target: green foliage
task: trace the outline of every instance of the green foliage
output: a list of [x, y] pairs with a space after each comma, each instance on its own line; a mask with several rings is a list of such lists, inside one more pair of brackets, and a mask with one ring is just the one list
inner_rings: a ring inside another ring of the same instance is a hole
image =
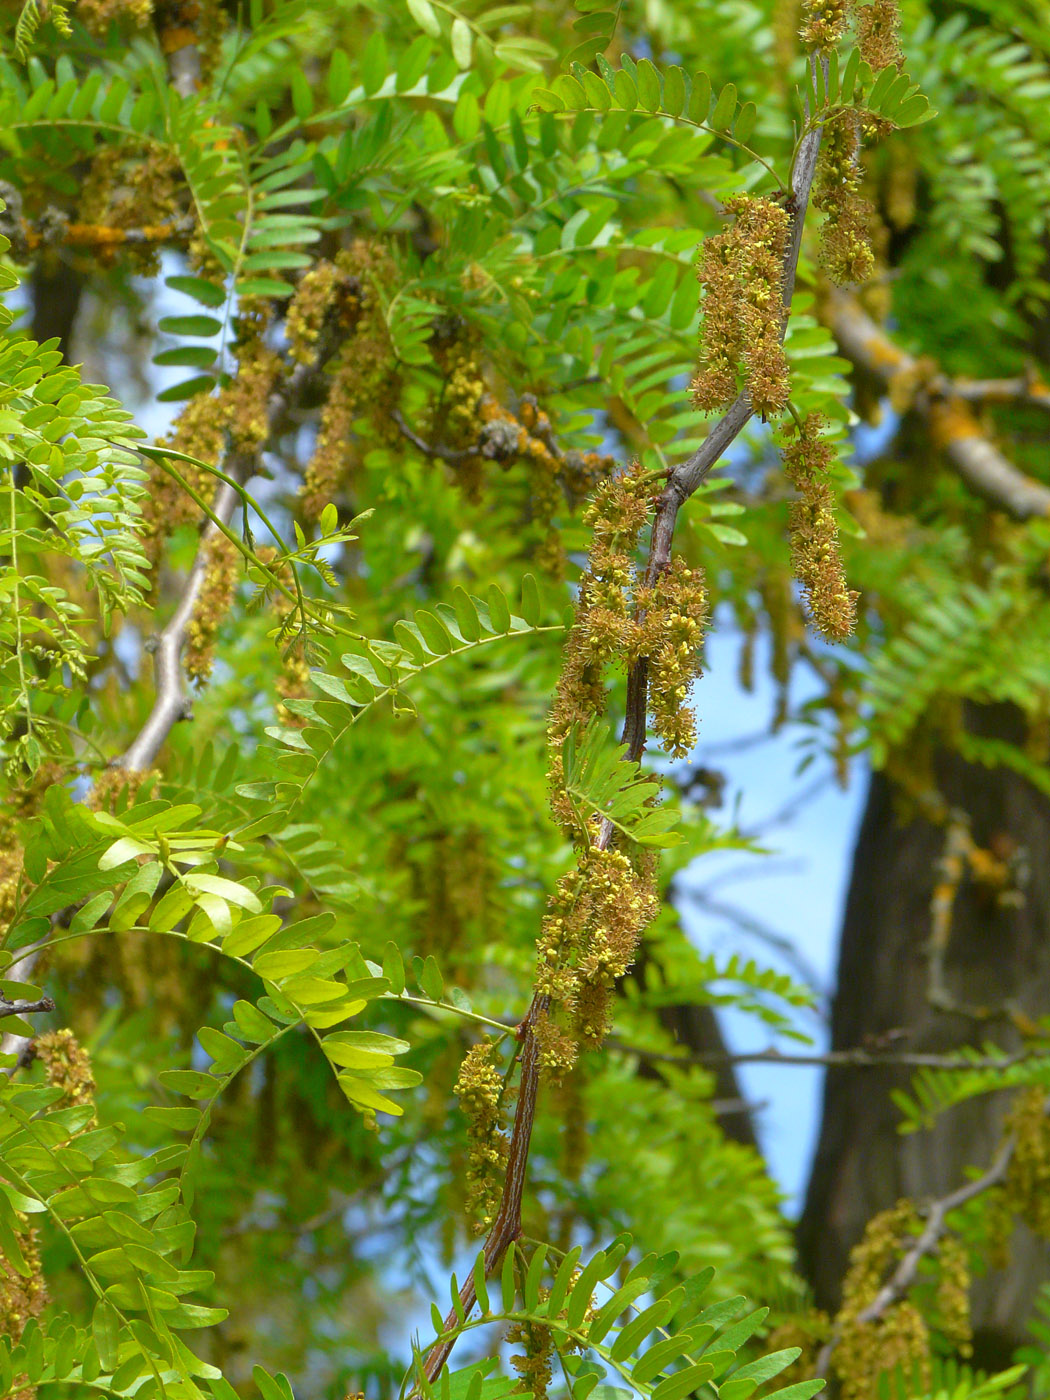
[[678, 843], [681, 838], [667, 829], [678, 819], [675, 811], [652, 806], [660, 791], [659, 781], [639, 775], [637, 766], [627, 762], [610, 742], [607, 727], [599, 721], [593, 721], [581, 735], [574, 727], [565, 738], [562, 754], [565, 790], [574, 811], [578, 828], [585, 831], [597, 814], [623, 835], [642, 846], [664, 847]]
[[902, 1114], [900, 1132], [909, 1133], [932, 1127], [938, 1116], [954, 1106], [985, 1094], [1050, 1084], [1050, 1057], [1038, 1046], [1012, 1063], [992, 1041], [980, 1047], [963, 1047], [957, 1053], [958, 1067], [926, 1068], [919, 1070], [913, 1078], [910, 1093], [894, 1090], [893, 1099]]
[[[222, 33], [200, 33], [201, 81], [178, 81], [171, 50], [151, 28], [82, 7], [26, 5], [0, 59], [0, 180], [23, 199], [7, 211], [0, 290], [72, 268], [95, 318], [72, 342], [134, 400], [141, 363], [188, 371], [139, 416], [182, 444], [145, 446], [129, 411], [4, 315], [0, 330], [1, 733], [7, 758], [1, 878], [3, 996], [54, 999], [94, 1058], [96, 1101], [70, 1104], [38, 1065], [0, 1079], [0, 1249], [20, 1279], [34, 1273], [26, 1221], [39, 1228], [52, 1303], [0, 1346], [0, 1399], [43, 1385], [142, 1397], [263, 1395], [420, 1392], [445, 1400], [499, 1400], [511, 1392], [497, 1324], [554, 1336], [563, 1396], [811, 1400], [819, 1381], [775, 1385], [799, 1352], [765, 1346], [766, 1311], [729, 1294], [797, 1295], [789, 1222], [758, 1154], [720, 1131], [713, 1076], [668, 1030], [667, 1008], [734, 1007], [789, 1039], [812, 995], [775, 969], [694, 948], [669, 903], [645, 939], [644, 973], [616, 990], [614, 1039], [540, 1094], [522, 1226], [546, 1243], [470, 1269], [482, 1313], [467, 1315], [453, 1274], [451, 1326], [435, 1311], [433, 1343], [485, 1328], [487, 1358], [427, 1380], [401, 1320], [461, 1243], [465, 1126], [450, 1093], [473, 1034], [494, 1035], [507, 1068], [494, 1116], [511, 1108], [538, 930], [571, 854], [547, 813], [545, 730], [580, 563], [590, 541], [577, 509], [613, 457], [661, 474], [700, 448], [710, 427], [687, 400], [701, 314], [694, 265], [728, 195], [785, 191], [802, 137], [845, 113], [896, 128], [879, 161], [916, 161], [932, 193], [931, 218], [899, 254], [903, 331], [946, 353], [936, 311], [939, 258], [995, 260], [1009, 241], [1018, 302], [1038, 305], [1045, 224], [1045, 74], [1038, 33], [1024, 51], [994, 24], [920, 16], [907, 53], [924, 91], [893, 63], [874, 73], [849, 44], [823, 68], [773, 59], [769, 16], [751, 4], [527, 7], [417, 0], [394, 6], [252, 1]], [[888, 763], [949, 696], [1046, 712], [1045, 526], [994, 532], [954, 484], [937, 479], [911, 551], [857, 544], [868, 609], [856, 648], [809, 658], [845, 735]], [[779, 685], [804, 653], [787, 562], [785, 490], [761, 426], [683, 510], [676, 542], [745, 625], [772, 635]], [[661, 798], [661, 783], [594, 721], [570, 730], [562, 754], [566, 793], [581, 831], [603, 819], [643, 865], [665, 848], [676, 868], [715, 849], [756, 849], [730, 825]], [[835, 350], [807, 240], [785, 336], [794, 412], [824, 416], [844, 458], [852, 425], [850, 363]], [[958, 1068], [921, 1075], [904, 1107], [911, 1127], [978, 1093], [1043, 1082], [1041, 1057], [988, 1073], [961, 1052]], [[1036, 758], [964, 733], [957, 750], [1047, 784]], [[215, 651], [187, 694], [162, 644], [176, 631], [184, 651]], [[939, 1374], [934, 1394], [965, 1400], [1013, 1382]], [[139, 772], [124, 765], [152, 725], [164, 730]], [[840, 460], [830, 474], [837, 504], [862, 478]], [[146, 328], [113, 353], [107, 326]], [[630, 1237], [579, 1262], [621, 1227]]]

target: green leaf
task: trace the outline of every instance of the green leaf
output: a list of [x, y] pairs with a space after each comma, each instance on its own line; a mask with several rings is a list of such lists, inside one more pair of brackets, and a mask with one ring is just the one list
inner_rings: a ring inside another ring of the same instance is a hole
[[462, 70], [470, 69], [472, 58], [472, 36], [470, 28], [466, 21], [458, 15], [453, 21], [450, 36], [452, 52], [457, 64]]
[[645, 58], [638, 61], [636, 76], [639, 104], [645, 111], [656, 112], [661, 104], [661, 81], [659, 72], [649, 59]]
[[394, 942], [388, 941], [385, 948], [383, 959], [383, 973], [389, 982], [391, 991], [395, 996], [400, 996], [404, 992], [406, 982], [404, 963], [400, 950]]
[[116, 1310], [106, 1299], [100, 1299], [96, 1304], [92, 1314], [92, 1336], [104, 1371], [111, 1372], [115, 1370], [118, 1361], [119, 1347], [120, 1319]]
[[218, 352], [214, 347], [189, 345], [174, 348], [154, 355], [153, 363], [159, 366], [187, 366], [201, 368], [206, 368], [214, 362]]
[[728, 83], [723, 88], [715, 105], [709, 124], [717, 130], [725, 130], [729, 128], [736, 106], [737, 93], [734, 83]]
[[538, 626], [541, 618], [541, 606], [538, 586], [535, 577], [530, 573], [526, 573], [522, 580], [521, 615], [529, 626]]
[[707, 124], [712, 92], [712, 86], [710, 78], [704, 72], [698, 72], [694, 75], [688, 108], [688, 116], [692, 121], [703, 124]]
[[438, 964], [433, 955], [428, 955], [425, 960], [419, 978], [420, 987], [429, 998], [435, 1002], [443, 1000], [444, 995], [444, 985]]
[[714, 1367], [707, 1362], [690, 1365], [658, 1383], [652, 1393], [652, 1400], [682, 1400], [696, 1390], [714, 1374]]
[[214, 387], [215, 381], [211, 376], [203, 375], [179, 383], [157, 394], [156, 398], [158, 402], [181, 402], [203, 392], [208, 392]]
[[293, 64], [289, 76], [293, 109], [296, 115], [301, 122], [309, 119], [313, 112], [314, 108], [313, 96], [309, 82], [301, 68]]
[[685, 108], [686, 100], [686, 89], [685, 74], [679, 66], [671, 66], [664, 75], [662, 109], [673, 116], [679, 116]]
[[413, 18], [422, 30], [432, 38], [440, 38], [441, 30], [440, 22], [429, 0], [407, 0], [408, 9]]
[[159, 1082], [166, 1088], [191, 1098], [204, 1100], [213, 1098], [219, 1091], [221, 1086], [220, 1081], [214, 1076], [191, 1070], [165, 1070], [158, 1075]]
[[[179, 275], [164, 278], [166, 286], [189, 296], [201, 304], [214, 308], [224, 306], [227, 296], [225, 288], [201, 277]], [[195, 334], [198, 332], [176, 332], [179, 333]], [[211, 334], [214, 332], [200, 332], [204, 334]], [[160, 329], [166, 328], [161, 322]], [[200, 318], [204, 320], [210, 320], [210, 318]]]
[[222, 323], [213, 317], [202, 315], [167, 316], [158, 322], [158, 329], [165, 333], [180, 336], [212, 337], [220, 334], [222, 330]]

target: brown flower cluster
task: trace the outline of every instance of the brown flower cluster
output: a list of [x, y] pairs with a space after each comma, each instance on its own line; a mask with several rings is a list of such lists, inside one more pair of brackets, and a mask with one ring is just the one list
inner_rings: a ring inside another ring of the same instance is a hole
[[691, 683], [700, 676], [700, 645], [708, 610], [707, 597], [701, 575], [687, 567], [683, 559], [676, 556], [651, 589], [639, 589], [637, 600], [644, 617], [641, 650], [649, 659], [649, 705], [653, 726], [666, 752], [677, 758], [685, 757], [696, 743], [696, 715], [686, 704]]
[[849, 1269], [843, 1284], [843, 1301], [836, 1322], [841, 1337], [833, 1355], [833, 1368], [841, 1383], [842, 1400], [876, 1400], [879, 1376], [884, 1372], [892, 1373], [899, 1365], [908, 1377], [917, 1366], [924, 1385], [929, 1383], [930, 1341], [928, 1328], [919, 1310], [906, 1299], [888, 1308], [877, 1320], [861, 1323], [856, 1320], [871, 1303], [904, 1249], [921, 1226], [913, 1204], [905, 1200], [871, 1218], [860, 1243], [851, 1252]]
[[561, 746], [570, 729], [605, 711], [604, 667], [616, 662], [622, 664], [631, 661], [638, 630], [632, 614], [632, 591], [637, 581], [633, 558], [641, 530], [648, 519], [651, 501], [649, 488], [637, 464], [624, 474], [602, 484], [583, 514], [584, 523], [594, 528], [588, 566], [580, 582], [573, 625], [568, 639], [548, 729], [550, 764], [549, 776], [554, 814], [560, 824], [572, 831], [575, 819], [562, 790]]
[[852, 111], [842, 111], [825, 122], [812, 204], [827, 215], [820, 231], [820, 262], [832, 282], [841, 285], [865, 282], [873, 274], [874, 256], [871, 241], [872, 206], [861, 194], [860, 143], [859, 118]]
[[152, 779], [158, 779], [161, 775], [158, 769], [146, 770], [130, 769], [117, 766], [105, 767], [95, 778], [91, 790], [86, 800], [86, 805], [93, 810], [103, 810], [114, 813], [119, 799], [123, 808], [132, 806], [143, 784]]
[[[282, 657], [282, 670], [276, 681], [276, 689], [282, 701], [305, 698], [309, 691], [310, 668], [302, 644], [298, 643], [293, 645]], [[276, 709], [277, 718], [282, 725], [294, 728], [304, 727], [306, 721], [300, 716], [292, 713], [285, 704], [278, 702]]]
[[704, 292], [700, 366], [692, 384], [694, 404], [704, 413], [729, 406], [737, 396], [739, 375], [743, 373], [754, 411], [763, 417], [778, 414], [786, 407], [789, 393], [788, 366], [782, 343], [784, 321], [783, 270], [790, 220], [786, 210], [768, 198], [738, 195], [726, 201], [724, 210], [736, 218], [724, 232], [705, 240], [697, 274]]
[[1044, 1088], [1035, 1086], [1018, 1095], [1005, 1121], [1005, 1130], [1013, 1134], [1015, 1144], [1005, 1183], [1005, 1199], [1010, 1208], [1041, 1238], [1050, 1240], [1050, 1118], [1047, 1113], [1047, 1094]]
[[643, 857], [636, 866], [624, 852], [590, 846], [580, 854], [576, 868], [561, 878], [551, 899], [537, 946], [537, 990], [566, 1016], [573, 1029], [573, 1040], [564, 1036], [552, 1022], [537, 1029], [541, 1060], [548, 1073], [557, 1078], [574, 1064], [576, 1043], [591, 1049], [600, 1045], [608, 1029], [609, 995], [616, 978], [623, 976], [632, 964], [641, 934], [658, 912], [659, 902], [653, 888], [654, 864]]
[[[551, 1327], [538, 1323], [524, 1320], [510, 1324], [506, 1332], [507, 1344], [522, 1346], [522, 1351], [511, 1356], [511, 1365], [521, 1378], [517, 1390], [538, 1400], [547, 1400], [552, 1375], [555, 1346]], [[541, 1300], [545, 1291], [541, 1289]]]
[[3, 832], [3, 848], [0, 852], [0, 934], [5, 934], [18, 908], [18, 892], [23, 866], [23, 847], [16, 839], [12, 828]]
[[239, 572], [240, 551], [225, 534], [215, 534], [205, 546], [207, 558], [204, 578], [191, 619], [187, 625], [183, 661], [186, 676], [202, 684], [211, 674], [218, 631], [234, 600]]
[[[236, 320], [238, 370], [227, 385], [217, 393], [199, 393], [187, 401], [168, 435], [160, 442], [216, 468], [228, 450], [253, 453], [266, 441], [270, 433], [268, 401], [281, 370], [281, 360], [264, 342], [270, 313], [263, 303], [246, 302]], [[143, 508], [146, 553], [156, 565], [165, 538], [181, 525], [194, 523], [200, 518], [199, 506], [161, 466], [153, 463], [150, 470], [150, 486]], [[176, 465], [181, 476], [199, 496], [210, 501], [215, 491], [215, 480], [207, 471], [180, 460]]]
[[964, 1358], [972, 1353], [972, 1324], [970, 1300], [971, 1275], [969, 1251], [958, 1237], [949, 1236], [942, 1240], [938, 1250], [938, 1277], [936, 1299], [938, 1330]]
[[63, 1095], [62, 1105], [66, 1107], [94, 1104], [96, 1087], [90, 1058], [70, 1029], [66, 1028], [39, 1035], [33, 1040], [33, 1053], [45, 1067], [49, 1084], [60, 1088]]
[[800, 37], [807, 48], [825, 51], [835, 47], [844, 34], [848, 19], [848, 0], [803, 0], [801, 12]]
[[801, 426], [789, 425], [785, 430], [783, 453], [785, 475], [798, 492], [800, 499], [791, 504], [789, 519], [792, 561], [795, 575], [803, 587], [812, 622], [825, 637], [832, 641], [844, 641], [855, 628], [857, 594], [847, 589], [838, 543], [838, 532], [833, 511], [833, 494], [826, 478], [832, 450], [829, 442], [820, 436], [824, 423], [819, 414], [809, 414]]
[[858, 5], [856, 12], [857, 43], [863, 59], [875, 73], [893, 64], [899, 69], [903, 67], [904, 57], [900, 41], [900, 16], [898, 0], [871, 0], [868, 4]]
[[578, 838], [587, 834], [576, 830], [576, 818], [562, 790], [561, 746], [572, 727], [605, 710], [605, 669], [612, 665], [628, 668], [643, 657], [648, 658], [650, 707], [653, 726], [666, 752], [681, 757], [695, 741], [695, 715], [685, 704], [690, 683], [699, 675], [699, 646], [708, 609], [702, 573], [690, 569], [677, 557], [649, 588], [639, 582], [633, 556], [651, 507], [651, 486], [637, 464], [627, 472], [602, 484], [584, 513], [584, 523], [594, 528], [588, 566], [582, 577], [548, 730], [552, 811], [559, 822]]
[[153, 0], [76, 0], [75, 12], [77, 19], [81, 21], [93, 37], [103, 38], [110, 25], [120, 20], [128, 21], [134, 28], [143, 29], [150, 21], [153, 11]]
[[[400, 395], [400, 378], [383, 310], [382, 289], [391, 285], [397, 273], [392, 258], [381, 245], [359, 239], [335, 256], [336, 277], [324, 276], [304, 293], [306, 299], [292, 325], [298, 355], [313, 356], [329, 315], [342, 333], [342, 342], [328, 366], [329, 392], [321, 413], [318, 435], [299, 495], [305, 513], [316, 518], [346, 478], [354, 459], [354, 422], [367, 414], [381, 440], [390, 441], [396, 431], [389, 416]], [[326, 287], [330, 301], [321, 302]]]
[[491, 1061], [495, 1046], [494, 1040], [484, 1040], [472, 1047], [463, 1060], [454, 1087], [461, 1109], [468, 1119], [468, 1153], [466, 1207], [473, 1218], [475, 1233], [483, 1233], [492, 1225], [499, 1203], [509, 1144], [503, 1129], [501, 1109], [502, 1078]]
[[322, 334], [330, 322], [345, 334], [354, 331], [362, 310], [362, 289], [360, 279], [343, 265], [326, 260], [319, 263], [304, 274], [288, 307], [285, 323], [289, 359], [303, 365], [314, 365], [322, 352]]
[[812, 1378], [821, 1348], [831, 1335], [831, 1323], [827, 1313], [813, 1307], [793, 1315], [774, 1326], [764, 1340], [765, 1351], [769, 1354], [790, 1348], [798, 1348], [801, 1355], [778, 1376], [778, 1385], [784, 1387]]
[[[19, 1214], [19, 1220], [22, 1226], [17, 1236], [20, 1251], [31, 1272], [24, 1277], [0, 1249], [0, 1333], [12, 1347], [20, 1340], [28, 1320], [40, 1315], [49, 1300], [42, 1272], [40, 1253], [36, 1230], [29, 1225], [27, 1217]], [[35, 1387], [25, 1386], [17, 1389], [18, 1381], [16, 1377], [12, 1400], [32, 1400], [36, 1393]]]

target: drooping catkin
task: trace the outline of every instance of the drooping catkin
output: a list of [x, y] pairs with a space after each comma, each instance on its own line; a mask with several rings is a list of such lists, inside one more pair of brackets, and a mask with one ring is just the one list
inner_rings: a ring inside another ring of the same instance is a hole
[[801, 425], [787, 425], [782, 438], [784, 472], [800, 496], [790, 506], [789, 523], [792, 563], [795, 576], [802, 585], [811, 622], [830, 641], [844, 641], [855, 629], [857, 593], [847, 588], [839, 547], [838, 529], [834, 516], [834, 497], [826, 477], [833, 453], [830, 442], [820, 435], [825, 424], [819, 414], [809, 414]]
[[725, 211], [734, 217], [732, 225], [704, 242], [698, 274], [703, 290], [703, 319], [700, 363], [692, 385], [694, 404], [705, 413], [731, 405], [742, 385], [746, 385], [755, 412], [763, 417], [780, 414], [786, 406], [789, 394], [788, 363], [781, 343], [784, 321], [783, 270], [790, 220], [787, 211], [771, 199], [738, 194], [725, 202]]

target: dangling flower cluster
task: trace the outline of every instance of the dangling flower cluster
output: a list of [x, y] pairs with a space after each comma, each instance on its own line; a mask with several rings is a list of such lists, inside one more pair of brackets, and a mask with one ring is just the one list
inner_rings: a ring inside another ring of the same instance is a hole
[[66, 1028], [38, 1035], [32, 1043], [34, 1055], [45, 1067], [49, 1084], [61, 1088], [64, 1106], [70, 1107], [95, 1104], [96, 1087], [90, 1057], [79, 1043], [71, 1030]]
[[638, 591], [637, 605], [644, 613], [642, 652], [649, 658], [649, 704], [653, 725], [666, 752], [676, 758], [686, 757], [696, 743], [696, 715], [686, 704], [691, 683], [700, 676], [700, 645], [707, 612], [707, 598], [701, 574], [688, 568], [680, 557], [676, 557], [651, 589]]
[[0, 852], [0, 934], [5, 934], [18, 908], [18, 889], [23, 867], [23, 846], [16, 840], [13, 829], [4, 829], [2, 841], [3, 848]]
[[[201, 393], [188, 400], [168, 435], [160, 442], [216, 468], [229, 448], [250, 453], [266, 441], [269, 434], [268, 399], [281, 370], [280, 358], [264, 344], [270, 316], [268, 305], [255, 301], [243, 303], [236, 321], [238, 372], [218, 394]], [[143, 507], [146, 551], [155, 565], [159, 559], [163, 541], [180, 525], [198, 522], [199, 506], [159, 464], [151, 468], [150, 488]], [[209, 501], [215, 492], [215, 479], [205, 470], [180, 460], [177, 470], [198, 495]]]
[[485, 1040], [472, 1047], [463, 1060], [454, 1087], [461, 1109], [468, 1119], [469, 1153], [467, 1171], [466, 1208], [474, 1218], [475, 1233], [483, 1233], [491, 1226], [498, 1208], [508, 1153], [508, 1140], [502, 1129], [501, 1103], [502, 1079], [491, 1061], [496, 1042]]
[[129, 20], [135, 28], [144, 28], [150, 21], [153, 10], [152, 0], [76, 0], [76, 16], [92, 36], [98, 38], [104, 37], [110, 25], [121, 19]]
[[780, 1382], [784, 1387], [812, 1378], [821, 1348], [831, 1335], [831, 1324], [828, 1315], [821, 1310], [811, 1307], [776, 1325], [763, 1340], [768, 1355], [790, 1348], [799, 1350], [798, 1358], [780, 1373]]
[[[624, 975], [633, 962], [641, 934], [658, 912], [659, 902], [653, 889], [654, 865], [642, 859], [636, 867], [625, 853], [617, 850], [602, 850], [592, 844], [579, 857], [577, 867], [561, 878], [552, 897], [537, 946], [537, 989], [568, 1017], [577, 1041], [589, 1049], [600, 1045], [607, 1031], [609, 994], [616, 979]], [[547, 1028], [538, 1035], [543, 1068], [557, 1077], [572, 1065], [575, 1049]]]
[[847, 589], [839, 550], [837, 526], [833, 515], [833, 494], [826, 477], [832, 454], [831, 444], [820, 435], [824, 424], [819, 414], [807, 415], [801, 427], [790, 425], [786, 428], [783, 455], [785, 474], [801, 498], [790, 506], [789, 524], [793, 570], [803, 587], [812, 622], [830, 641], [844, 641], [855, 628], [857, 594]]
[[218, 629], [233, 603], [239, 571], [240, 554], [234, 543], [222, 534], [215, 534], [205, 547], [207, 559], [204, 577], [192, 616], [187, 626], [183, 661], [186, 675], [200, 684], [211, 675]]
[[799, 33], [804, 45], [809, 49], [828, 50], [835, 47], [844, 34], [848, 18], [848, 0], [803, 0], [801, 21]]
[[[506, 1330], [506, 1342], [510, 1345], [519, 1345], [524, 1349], [510, 1357], [511, 1365], [521, 1378], [518, 1389], [522, 1393], [533, 1396], [533, 1400], [547, 1400], [549, 1386], [552, 1378], [554, 1347], [552, 1327], [523, 1320], [511, 1324]], [[540, 1300], [549, 1295], [549, 1290], [540, 1289]]]
[[637, 579], [632, 557], [651, 506], [650, 489], [638, 464], [622, 475], [603, 483], [583, 513], [583, 522], [593, 530], [588, 567], [581, 579], [576, 602], [574, 622], [569, 634], [547, 732], [549, 760], [548, 778], [552, 810], [557, 822], [569, 831], [574, 830], [575, 818], [564, 792], [561, 747], [570, 729], [605, 711], [604, 667], [613, 663], [625, 664], [634, 659], [638, 628], [632, 617], [632, 592]]
[[1015, 1101], [1005, 1122], [1004, 1130], [1013, 1134], [1015, 1146], [1009, 1165], [1005, 1185], [1005, 1199], [1011, 1209], [1041, 1238], [1050, 1240], [1050, 1119], [1047, 1114], [1047, 1094], [1045, 1088], [1035, 1086], [1020, 1094]]
[[144, 770], [130, 769], [109, 765], [96, 776], [91, 791], [86, 800], [86, 805], [93, 810], [101, 810], [113, 813], [119, 800], [124, 808], [132, 806], [140, 789], [148, 780], [161, 778], [160, 769]]
[[842, 1386], [843, 1400], [876, 1400], [879, 1374], [892, 1371], [899, 1365], [909, 1378], [917, 1365], [925, 1385], [929, 1383], [930, 1341], [928, 1328], [919, 1310], [907, 1300], [896, 1303], [874, 1321], [861, 1323], [856, 1320], [875, 1297], [904, 1248], [921, 1227], [914, 1205], [905, 1199], [893, 1207], [874, 1216], [868, 1224], [861, 1242], [851, 1251], [849, 1268], [843, 1283], [841, 1308], [835, 1321], [841, 1337], [833, 1355], [833, 1366]]
[[[346, 335], [327, 368], [329, 391], [321, 416], [316, 443], [299, 493], [306, 515], [317, 517], [345, 479], [353, 460], [355, 419], [367, 414], [380, 440], [392, 442], [395, 431], [390, 412], [398, 403], [401, 381], [382, 306], [381, 288], [390, 285], [397, 274], [392, 258], [380, 245], [359, 239], [336, 255], [335, 266], [340, 276], [331, 283], [333, 314]], [[321, 322], [308, 303], [302, 312], [301, 330], [295, 329], [300, 347], [317, 343], [308, 337], [315, 328], [319, 336]]]
[[971, 1273], [969, 1251], [958, 1237], [948, 1236], [939, 1245], [937, 1258], [938, 1274], [936, 1300], [938, 1332], [965, 1358], [972, 1354], [972, 1322], [970, 1302]]
[[[0, 1248], [0, 1333], [12, 1347], [19, 1341], [29, 1320], [39, 1316], [48, 1302], [48, 1298], [42, 1270], [37, 1231], [29, 1225], [27, 1217], [19, 1213], [18, 1246], [30, 1273], [24, 1275], [15, 1268], [13, 1263]], [[14, 1390], [14, 1400], [32, 1400], [36, 1393], [34, 1386]]]
[[313, 365], [323, 350], [322, 334], [329, 321], [345, 335], [355, 330], [362, 311], [362, 287], [360, 279], [344, 266], [326, 260], [319, 263], [304, 274], [289, 305], [285, 321], [289, 358], [298, 364]]
[[[305, 698], [309, 690], [310, 667], [305, 655], [303, 647], [300, 642], [282, 655], [282, 670], [276, 681], [276, 689], [282, 701], [295, 700]], [[306, 722], [304, 718], [294, 713], [283, 703], [278, 703], [276, 710], [277, 717], [281, 724], [293, 728], [303, 727]]]
[[857, 115], [850, 111], [843, 111], [826, 122], [818, 159], [817, 176], [813, 197], [814, 206], [826, 214], [820, 233], [820, 262], [831, 281], [840, 285], [865, 282], [872, 275], [874, 260], [870, 234], [872, 211], [870, 204], [860, 193], [861, 173], [859, 162], [860, 137]]
[[904, 56], [900, 41], [900, 16], [898, 0], [871, 0], [857, 7], [856, 16], [857, 43], [862, 58], [876, 74], [892, 64], [899, 69], [903, 68]]
[[786, 407], [789, 391], [787, 359], [781, 343], [784, 323], [783, 270], [790, 220], [786, 210], [770, 199], [739, 194], [725, 202], [725, 211], [736, 219], [723, 233], [704, 240], [698, 274], [704, 292], [701, 361], [692, 385], [695, 405], [704, 412], [729, 406], [738, 394], [738, 376], [742, 368], [754, 411], [763, 417], [778, 414]]
[[262, 299], [242, 302], [235, 322], [237, 337], [235, 352], [238, 362], [237, 372], [221, 396], [224, 425], [228, 434], [229, 446], [237, 451], [251, 453], [265, 443], [270, 433], [268, 400], [281, 372], [281, 358], [265, 344], [265, 338], [272, 316], [270, 304]]

